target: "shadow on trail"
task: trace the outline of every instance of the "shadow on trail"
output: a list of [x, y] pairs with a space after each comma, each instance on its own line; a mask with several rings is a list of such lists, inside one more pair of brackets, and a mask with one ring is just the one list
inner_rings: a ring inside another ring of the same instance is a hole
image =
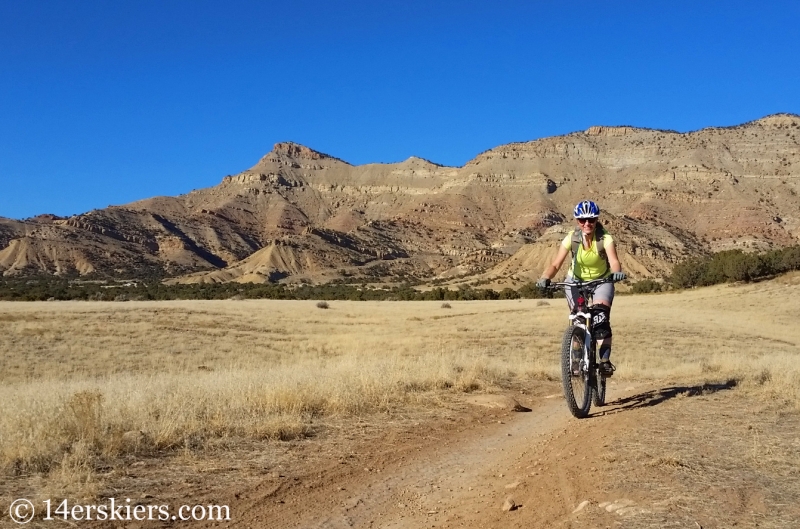
[[635, 409], [655, 406], [679, 396], [688, 397], [710, 394], [725, 390], [729, 390], [737, 387], [737, 380], [731, 379], [723, 383], [712, 384], [708, 383], [700, 385], [690, 386], [673, 386], [649, 391], [623, 398], [607, 403], [606, 406], [611, 407], [615, 409], [598, 410], [597, 415], [605, 415]]

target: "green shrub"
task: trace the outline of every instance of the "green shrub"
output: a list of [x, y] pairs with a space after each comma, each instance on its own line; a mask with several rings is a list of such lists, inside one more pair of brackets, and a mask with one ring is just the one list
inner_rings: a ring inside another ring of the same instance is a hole
[[661, 283], [650, 279], [646, 279], [637, 282], [632, 285], [631, 292], [635, 294], [650, 293], [657, 292], [661, 292], [662, 288]]
[[793, 246], [760, 254], [752, 253], [746, 253], [740, 250], [728, 250], [715, 253], [707, 257], [690, 259], [676, 265], [667, 282], [676, 288], [690, 288], [698, 286], [706, 286], [720, 283], [742, 281], [748, 282], [773, 275], [800, 269], [800, 246]]

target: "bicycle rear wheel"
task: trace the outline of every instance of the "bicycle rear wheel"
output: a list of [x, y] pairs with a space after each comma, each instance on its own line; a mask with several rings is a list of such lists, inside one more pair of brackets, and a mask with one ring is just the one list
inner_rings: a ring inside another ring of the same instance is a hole
[[562, 370], [562, 384], [567, 405], [572, 415], [579, 419], [588, 416], [591, 404], [593, 391], [589, 379], [589, 370], [584, 361], [584, 344], [585, 332], [583, 328], [570, 326], [565, 332], [562, 342], [561, 366]]
[[593, 392], [593, 404], [597, 407], [601, 407], [605, 405], [606, 393], [606, 377], [600, 373], [597, 373], [596, 378], [596, 386]]

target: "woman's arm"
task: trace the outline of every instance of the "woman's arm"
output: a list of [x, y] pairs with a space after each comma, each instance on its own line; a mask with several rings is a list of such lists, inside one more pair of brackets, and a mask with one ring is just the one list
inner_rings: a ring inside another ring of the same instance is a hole
[[610, 240], [608, 243], [604, 244], [604, 248], [608, 257], [610, 267], [612, 272], [621, 272], [621, 264], [619, 261], [614, 243]]
[[559, 245], [558, 251], [554, 259], [550, 265], [546, 269], [543, 273], [541, 277], [548, 279], [552, 279], [555, 275], [561, 266], [569, 251], [561, 245]]

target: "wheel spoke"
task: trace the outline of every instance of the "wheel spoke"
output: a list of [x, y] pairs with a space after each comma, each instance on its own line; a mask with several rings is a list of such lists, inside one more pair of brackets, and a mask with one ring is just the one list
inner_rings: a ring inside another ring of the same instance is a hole
[[571, 374], [570, 380], [573, 390], [573, 394], [577, 403], [583, 402], [586, 392], [589, 388], [587, 382], [587, 369], [583, 357], [583, 343], [579, 336], [573, 335], [571, 350], [572, 362], [574, 367]]
[[585, 330], [579, 327], [569, 327], [565, 332], [564, 339], [562, 343], [562, 380], [565, 398], [570, 411], [575, 417], [582, 418], [587, 416], [591, 405], [593, 389], [590, 383], [590, 373], [584, 359], [584, 344]]

